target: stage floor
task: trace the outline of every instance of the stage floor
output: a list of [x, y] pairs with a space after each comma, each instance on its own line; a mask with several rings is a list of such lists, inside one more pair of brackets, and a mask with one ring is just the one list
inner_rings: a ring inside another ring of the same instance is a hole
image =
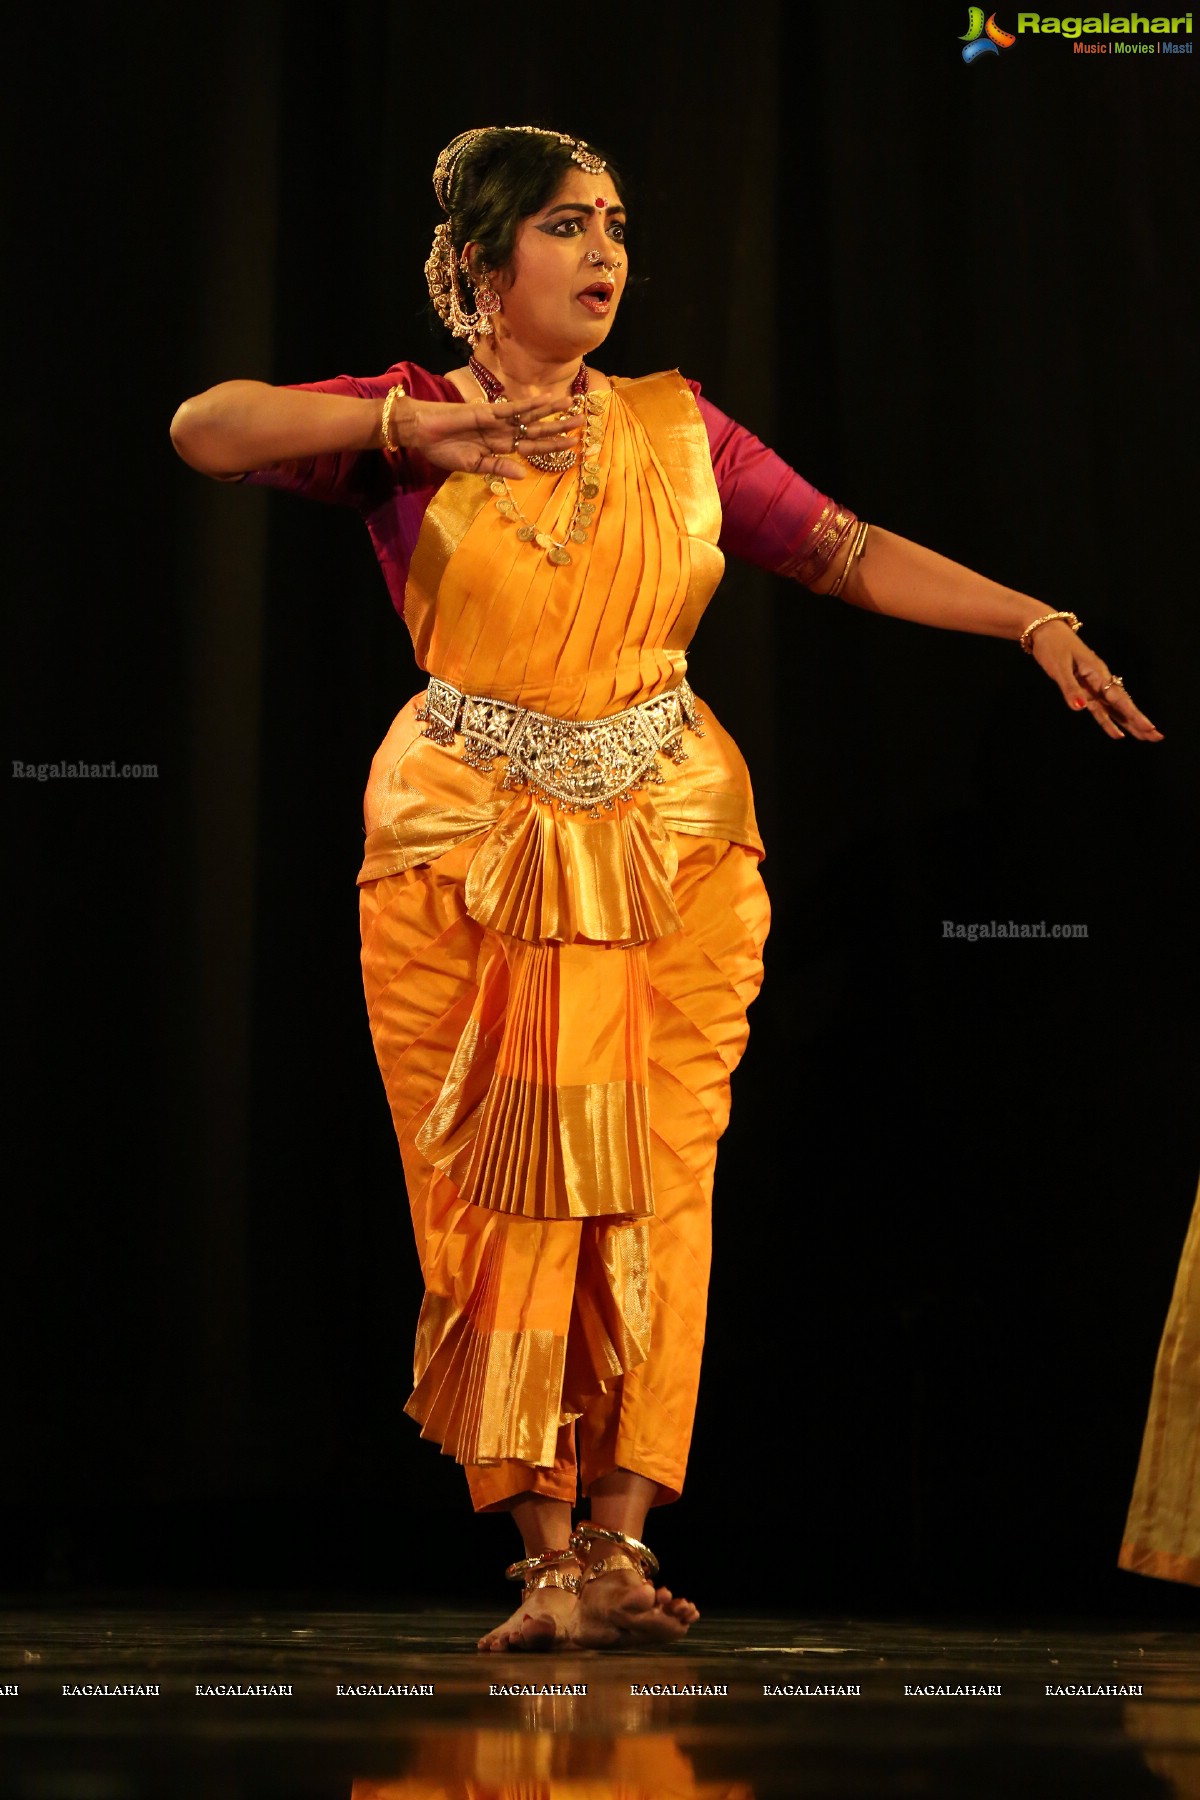
[[719, 1796], [854, 1800], [955, 1796], [967, 1800], [1200, 1795], [1200, 1636], [1171, 1630], [1057, 1626], [994, 1629], [932, 1623], [706, 1617], [686, 1644], [666, 1652], [484, 1658], [472, 1645], [494, 1618], [453, 1611], [256, 1611], [236, 1605], [145, 1609], [10, 1610], [0, 1627], [0, 1791], [7, 1800], [251, 1800], [481, 1800], [558, 1800], [718, 1800]]

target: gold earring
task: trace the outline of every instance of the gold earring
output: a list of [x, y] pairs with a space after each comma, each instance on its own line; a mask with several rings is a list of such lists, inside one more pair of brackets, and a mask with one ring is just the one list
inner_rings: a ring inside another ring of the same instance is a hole
[[[454, 337], [466, 339], [473, 348], [478, 337], [493, 333], [489, 315], [501, 311], [501, 298], [491, 287], [485, 274], [475, 275], [465, 254], [458, 255], [454, 252], [449, 221], [444, 221], [435, 229], [432, 247], [425, 269], [430, 296], [439, 317]], [[463, 277], [475, 289], [475, 311], [470, 309], [464, 293]]]
[[479, 268], [478, 273], [464, 250], [459, 262], [459, 268], [474, 290], [475, 311], [468, 336], [472, 350], [479, 337], [493, 334], [491, 317], [502, 310], [501, 298], [490, 285], [490, 272]]
[[486, 319], [502, 310], [501, 296], [490, 286], [490, 272], [482, 272], [475, 283], [475, 299], [478, 313], [484, 317], [485, 326], [480, 329], [486, 329]]

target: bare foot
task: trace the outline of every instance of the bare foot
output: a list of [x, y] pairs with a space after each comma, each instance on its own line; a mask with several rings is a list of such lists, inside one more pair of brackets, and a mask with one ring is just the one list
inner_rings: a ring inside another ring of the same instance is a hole
[[581, 1592], [574, 1629], [575, 1642], [581, 1647], [607, 1648], [676, 1642], [700, 1616], [698, 1609], [688, 1600], [674, 1597], [666, 1587], [656, 1589], [629, 1569], [616, 1569], [586, 1581]]
[[532, 1592], [503, 1624], [478, 1639], [477, 1649], [487, 1652], [543, 1652], [565, 1648], [574, 1641], [573, 1627], [577, 1615], [578, 1601], [575, 1595], [562, 1588], [545, 1587]]

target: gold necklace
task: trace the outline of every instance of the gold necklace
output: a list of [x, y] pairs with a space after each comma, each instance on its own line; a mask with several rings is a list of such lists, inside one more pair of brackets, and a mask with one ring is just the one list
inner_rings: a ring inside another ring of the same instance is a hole
[[[586, 542], [601, 491], [598, 457], [604, 429], [604, 400], [598, 395], [587, 391], [581, 396], [584, 428], [584, 440], [580, 455], [575, 503], [566, 536], [560, 542], [552, 534], [540, 530], [528, 520], [515, 501], [505, 478], [495, 477], [489, 481], [490, 491], [497, 496], [495, 509], [507, 520], [518, 523], [517, 536], [520, 542], [533, 544], [545, 553], [548, 561], [557, 566], [570, 564], [573, 559], [566, 546], [569, 542], [579, 546]], [[476, 374], [476, 382], [492, 405], [503, 395], [492, 397]]]

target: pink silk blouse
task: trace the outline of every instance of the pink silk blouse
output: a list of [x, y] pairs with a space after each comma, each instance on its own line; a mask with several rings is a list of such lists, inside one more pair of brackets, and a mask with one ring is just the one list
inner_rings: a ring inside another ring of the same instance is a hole
[[[705, 425], [722, 512], [719, 548], [768, 572], [795, 576], [812, 550], [814, 529], [832, 503], [751, 433], [702, 397], [699, 384], [688, 380]], [[350, 451], [279, 463], [244, 474], [240, 480], [358, 509], [367, 526], [395, 609], [403, 617], [407, 574], [425, 510], [447, 474], [412, 451], [390, 461], [376, 451]], [[283, 384], [296, 390], [380, 399], [398, 382], [414, 400], [466, 403], [448, 379], [402, 360], [377, 377], [341, 375], [321, 381]]]

